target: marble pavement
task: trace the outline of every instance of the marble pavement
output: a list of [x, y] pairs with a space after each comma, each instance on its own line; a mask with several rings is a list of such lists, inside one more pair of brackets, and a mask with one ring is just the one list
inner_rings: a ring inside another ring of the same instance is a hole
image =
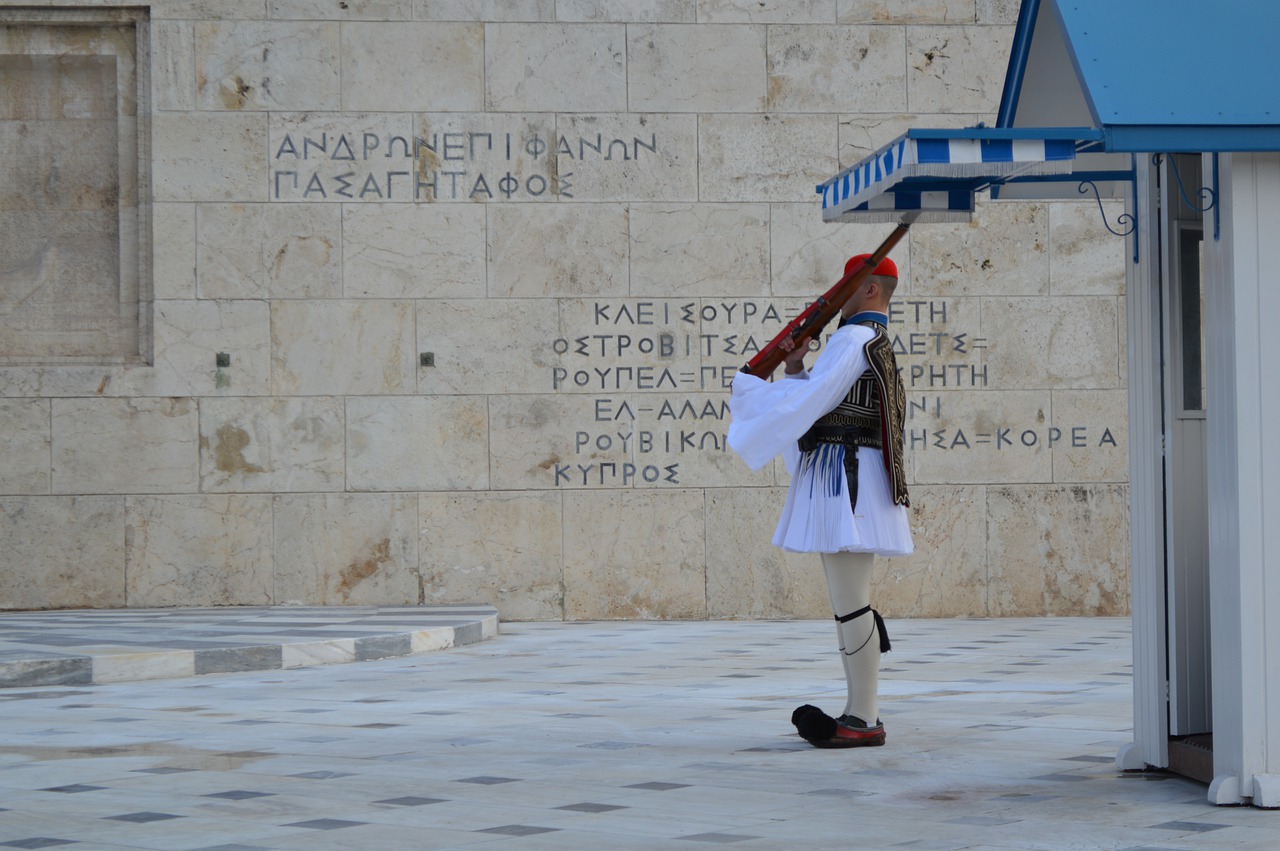
[[1280, 846], [1280, 816], [1270, 811], [1210, 807], [1203, 786], [1165, 773], [1119, 773], [1112, 757], [1130, 737], [1130, 638], [1127, 618], [889, 620], [895, 650], [885, 658], [882, 713], [890, 737], [883, 748], [822, 752], [797, 739], [788, 721], [792, 708], [806, 701], [837, 710], [842, 690], [830, 623], [823, 621], [509, 623], [491, 640], [431, 653], [347, 664], [121, 683], [0, 689], [0, 848], [189, 849], [672, 849], [710, 847], [834, 849], [1273, 849]]

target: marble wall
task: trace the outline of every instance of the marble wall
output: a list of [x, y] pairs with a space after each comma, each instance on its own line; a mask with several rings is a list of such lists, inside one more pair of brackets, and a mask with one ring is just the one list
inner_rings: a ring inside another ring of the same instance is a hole
[[[120, 300], [138, 309], [142, 362], [35, 360], [7, 302], [26, 285], [40, 231], [11, 203], [46, 165], [0, 166], [0, 219], [28, 222], [0, 235], [0, 609], [173, 605], [494, 603], [506, 619], [829, 617], [818, 557], [783, 554], [768, 544], [788, 478], [779, 463], [754, 474], [726, 448], [728, 383], [738, 367], [839, 274], [847, 256], [875, 247], [888, 225], [823, 225], [813, 186], [913, 125], [959, 127], [995, 117], [1018, 3], [1009, 0], [345, 0], [153, 0], [141, 29], [140, 172], [151, 181], [145, 283]], [[1129, 611], [1123, 241], [1106, 233], [1095, 202], [982, 202], [972, 224], [918, 226], [894, 253], [903, 274], [891, 324], [911, 404], [907, 442], [917, 554], [877, 565], [876, 603], [886, 616], [1116, 615]], [[22, 64], [16, 20], [57, 8], [110, 9], [108, 2], [0, 2], [0, 72]], [[0, 96], [0, 134], [25, 126], [66, 138]]]

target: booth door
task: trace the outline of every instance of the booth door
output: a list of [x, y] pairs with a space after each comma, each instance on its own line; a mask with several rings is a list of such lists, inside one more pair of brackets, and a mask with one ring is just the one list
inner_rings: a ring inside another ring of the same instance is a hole
[[1211, 669], [1210, 665], [1206, 405], [1203, 323], [1203, 215], [1194, 205], [1204, 203], [1195, 192], [1202, 185], [1199, 155], [1174, 154], [1165, 157], [1161, 167], [1162, 300], [1164, 319], [1163, 369], [1165, 436], [1166, 595], [1169, 702], [1170, 767], [1176, 771], [1187, 747], [1210, 752], [1208, 764], [1211, 771]]

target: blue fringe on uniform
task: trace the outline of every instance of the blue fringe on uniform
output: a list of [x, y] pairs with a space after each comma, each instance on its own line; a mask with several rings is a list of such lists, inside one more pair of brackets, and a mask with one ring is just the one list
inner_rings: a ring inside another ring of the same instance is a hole
[[800, 476], [810, 480], [809, 495], [814, 497], [814, 490], [820, 483], [826, 496], [837, 497], [844, 493], [845, 470], [844, 466], [845, 448], [843, 444], [823, 443], [814, 450], [802, 454]]

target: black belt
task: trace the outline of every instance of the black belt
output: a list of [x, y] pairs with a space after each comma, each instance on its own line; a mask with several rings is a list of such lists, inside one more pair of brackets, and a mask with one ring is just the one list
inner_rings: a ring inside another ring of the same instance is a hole
[[864, 446], [878, 449], [882, 448], [882, 440], [881, 431], [878, 425], [873, 427], [851, 424], [828, 425], [815, 424], [798, 440], [799, 451], [805, 452], [814, 451], [820, 444], [827, 443], [842, 444], [848, 447]]

